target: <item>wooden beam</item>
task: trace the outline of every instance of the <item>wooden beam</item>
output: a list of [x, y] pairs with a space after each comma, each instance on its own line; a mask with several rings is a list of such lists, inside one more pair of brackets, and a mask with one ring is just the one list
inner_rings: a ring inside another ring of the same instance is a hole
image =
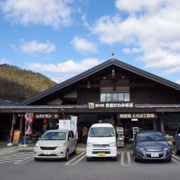
[[[125, 79], [123, 76], [123, 78], [118, 76], [118, 74], [115, 78], [115, 80], [128, 80], [135, 79], [135, 77], [125, 76]], [[109, 77], [103, 76], [107, 78], [104, 79], [103, 77], [95, 77], [92, 79], [97, 80], [111, 80], [114, 78], [110, 77]]]
[[[114, 84], [91, 84], [91, 88], [95, 88], [106, 87], [151, 87], [157, 85], [154, 83], [140, 83], [126, 84], [118, 84], [112, 83]], [[81, 88], [85, 88], [88, 86], [86, 85], [80, 85], [77, 87]]]

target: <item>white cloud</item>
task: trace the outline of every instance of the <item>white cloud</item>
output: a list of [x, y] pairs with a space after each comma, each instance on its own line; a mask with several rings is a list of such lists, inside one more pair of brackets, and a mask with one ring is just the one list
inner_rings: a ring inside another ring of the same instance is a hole
[[65, 81], [57, 76], [55, 77], [50, 78], [51, 80], [57, 83], [59, 83], [63, 81]]
[[83, 14], [81, 18], [83, 22], [83, 25], [87, 27], [89, 27], [89, 24], [86, 19], [86, 14]]
[[75, 36], [77, 37], [74, 37], [72, 41], [71, 42], [71, 43], [74, 47], [76, 50], [77, 51], [83, 53], [91, 52], [92, 53], [96, 53], [97, 51], [97, 45], [95, 43], [91, 42], [90, 42], [86, 39], [82, 38]]
[[131, 48], [133, 49], [127, 48], [123, 48], [122, 50], [123, 52], [128, 54], [139, 53], [143, 51], [142, 49], [138, 48]]
[[10, 64], [10, 61], [7, 60], [3, 58], [4, 59], [0, 59], [0, 64]]
[[176, 83], [180, 84], [180, 80], [177, 80]]
[[170, 68], [163, 73], [163, 75], [169, 75], [177, 73], [180, 73], [180, 66], [176, 66], [178, 67]]
[[20, 47], [21, 51], [28, 54], [32, 54], [41, 53], [48, 54], [54, 51], [55, 51], [56, 47], [56, 46], [48, 41], [45, 43], [40, 43], [34, 40], [34, 41], [27, 42], [23, 42]]
[[104, 16], [98, 19], [91, 28], [92, 33], [96, 34], [99, 38], [102, 43], [111, 44], [124, 44], [128, 47], [122, 50], [123, 52], [128, 53], [137, 53], [141, 52], [141, 55], [136, 59], [145, 62], [145, 67], [150, 68], [156, 68], [163, 69], [166, 73], [170, 68], [172, 73], [178, 73], [180, 72], [176, 69], [180, 67], [180, 21], [179, 23], [180, 15], [180, 0], [169, 1], [171, 0], [136, 0], [138, 1], [130, 0], [116, 0], [116, 6], [119, 10], [128, 12], [129, 14], [127, 18], [123, 18], [118, 15], [112, 17], [108, 16]]
[[49, 64], [33, 63], [29, 63], [27, 64], [27, 68], [33, 71], [40, 72], [49, 72], [56, 73], [57, 75], [57, 76], [61, 75], [62, 77], [62, 80], [60, 80], [60, 78], [58, 77], [53, 77], [52, 79], [57, 82], [59, 82], [63, 80], [74, 76], [75, 75], [87, 70], [103, 62], [104, 61], [92, 58], [88, 58], [78, 62], [78, 63], [73, 60], [69, 60], [63, 63], [55, 64]]
[[128, 12], [135, 12], [140, 11], [145, 9], [146, 10], [152, 11], [163, 5], [164, 5], [167, 0], [135, 0], [137, 1], [131, 0], [116, 0], [115, 5], [116, 3], [116, 7], [120, 10]]
[[60, 27], [61, 26], [66, 26], [71, 24], [71, 10], [69, 6], [68, 5], [74, 0], [8, 0], [1, 2], [0, 6], [2, 9], [2, 11], [7, 19], [11, 20], [14, 23], [19, 23], [24, 25], [31, 24], [37, 24], [50, 25], [56, 28]]
[[103, 61], [101, 60], [90, 58], [88, 58], [83, 60], [78, 63], [73, 60], [69, 60], [63, 63], [55, 64], [47, 64], [33, 63], [29, 63], [27, 64], [28, 68], [35, 71], [44, 72], [53, 72], [70, 73], [78, 73], [86, 70], [101, 63]]

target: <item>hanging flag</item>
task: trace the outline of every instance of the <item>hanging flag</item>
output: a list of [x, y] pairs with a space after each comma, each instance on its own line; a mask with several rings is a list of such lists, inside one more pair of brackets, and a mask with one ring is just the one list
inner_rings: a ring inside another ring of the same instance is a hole
[[25, 118], [26, 118], [25, 127], [25, 134], [29, 134], [28, 135], [32, 134], [32, 130], [33, 118], [33, 113], [26, 113]]

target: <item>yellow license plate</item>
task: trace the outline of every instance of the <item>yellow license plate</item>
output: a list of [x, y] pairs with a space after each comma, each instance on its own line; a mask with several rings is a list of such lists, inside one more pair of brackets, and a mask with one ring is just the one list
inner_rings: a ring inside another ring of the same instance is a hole
[[105, 155], [105, 153], [98, 153], [98, 157], [104, 157]]

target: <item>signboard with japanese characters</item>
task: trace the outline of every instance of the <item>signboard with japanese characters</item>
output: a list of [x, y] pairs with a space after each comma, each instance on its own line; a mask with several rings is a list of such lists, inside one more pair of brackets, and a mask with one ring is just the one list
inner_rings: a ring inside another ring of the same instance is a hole
[[59, 119], [59, 115], [57, 114], [47, 114], [49, 113], [44, 114], [40, 113], [36, 113], [35, 115], [34, 113], [34, 119]]
[[122, 119], [132, 119], [130, 118], [135, 119], [150, 119], [157, 118], [157, 117], [156, 113], [134, 113], [132, 114], [119, 114], [119, 118]]
[[120, 103], [116, 103], [112, 102], [108, 103], [98, 103], [90, 102], [88, 103], [88, 107], [89, 109], [102, 108], [133, 108], [134, 106], [135, 105], [131, 102], [125, 103], [126, 102]]
[[16, 144], [17, 145], [19, 141], [20, 135], [20, 131], [16, 131], [14, 132], [13, 145]]

